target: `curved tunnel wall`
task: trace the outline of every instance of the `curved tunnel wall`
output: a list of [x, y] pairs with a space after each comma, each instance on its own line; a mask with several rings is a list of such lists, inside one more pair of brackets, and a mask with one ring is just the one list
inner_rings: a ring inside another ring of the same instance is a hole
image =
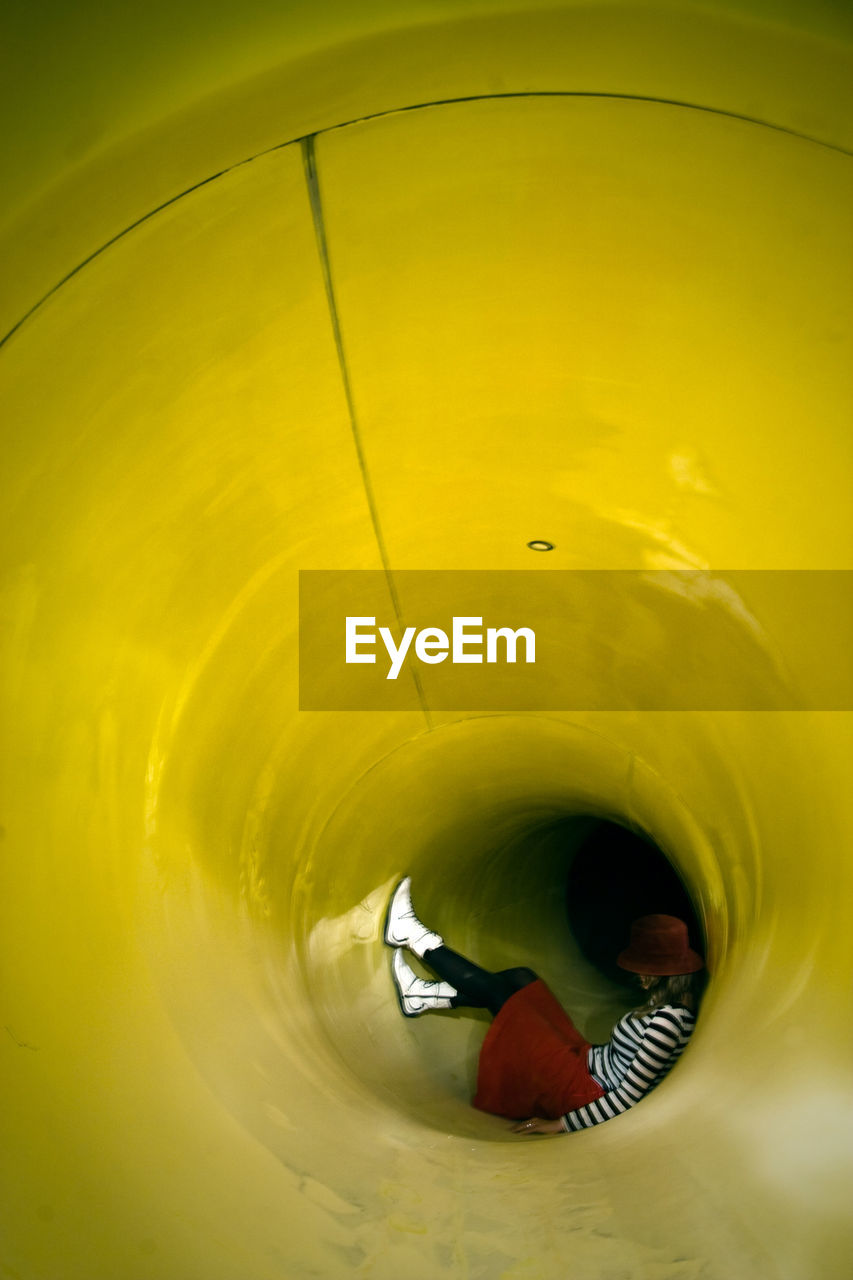
[[[837, 1014], [849, 997], [849, 717], [834, 712], [600, 712], [500, 715], [297, 712], [297, 569], [530, 568], [532, 536], [556, 543], [537, 568], [846, 568], [850, 543], [845, 279], [849, 158], [835, 145], [688, 106], [610, 97], [528, 95], [435, 105], [319, 133], [313, 206], [299, 141], [232, 169], [122, 234], [46, 300], [6, 343], [0, 361], [12, 431], [5, 596], [9, 627], [3, 951], [7, 1272], [14, 1276], [434, 1275], [640, 1277], [841, 1275], [845, 1264], [847, 1053]], [[594, 814], [648, 832], [689, 886], [706, 935], [712, 980], [695, 1040], [676, 1073], [637, 1111], [586, 1135], [524, 1146], [467, 1104], [482, 1022], [458, 1017], [404, 1023], [391, 996], [379, 928], [387, 892], [402, 870], [415, 873], [423, 915], [487, 963], [535, 962], [592, 1033], [603, 1037], [620, 999], [574, 952], [561, 915], [566, 866], [545, 835], [554, 823]], [[320, 248], [325, 250], [342, 349], [337, 351]]]

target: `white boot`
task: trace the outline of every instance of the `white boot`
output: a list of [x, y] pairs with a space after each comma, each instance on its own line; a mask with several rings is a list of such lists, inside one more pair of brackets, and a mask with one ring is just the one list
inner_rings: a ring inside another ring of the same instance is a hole
[[400, 882], [392, 895], [386, 917], [384, 939], [387, 944], [396, 947], [407, 947], [421, 959], [425, 952], [443, 945], [443, 938], [427, 929], [416, 916], [412, 906], [410, 895], [411, 877], [407, 876]]
[[432, 1010], [452, 1008], [452, 998], [457, 995], [457, 990], [447, 983], [420, 979], [408, 965], [401, 949], [395, 949], [392, 959], [392, 972], [397, 990], [401, 1009], [405, 1016], [414, 1017]]

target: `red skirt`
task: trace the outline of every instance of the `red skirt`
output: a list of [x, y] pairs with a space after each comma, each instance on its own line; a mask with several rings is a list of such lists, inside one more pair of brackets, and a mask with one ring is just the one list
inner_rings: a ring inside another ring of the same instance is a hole
[[514, 1120], [535, 1116], [552, 1119], [603, 1096], [604, 1091], [590, 1076], [587, 1065], [588, 1042], [580, 1034], [544, 982], [539, 978], [511, 996], [497, 1013], [485, 1037], [479, 1058], [477, 1088], [472, 1104], [479, 1109]]

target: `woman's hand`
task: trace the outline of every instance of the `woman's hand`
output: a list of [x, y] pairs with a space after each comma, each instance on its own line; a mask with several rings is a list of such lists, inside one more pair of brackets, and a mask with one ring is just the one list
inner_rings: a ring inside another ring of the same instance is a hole
[[517, 1123], [512, 1126], [512, 1132], [522, 1134], [538, 1133], [543, 1134], [555, 1134], [564, 1132], [561, 1121], [535, 1117]]

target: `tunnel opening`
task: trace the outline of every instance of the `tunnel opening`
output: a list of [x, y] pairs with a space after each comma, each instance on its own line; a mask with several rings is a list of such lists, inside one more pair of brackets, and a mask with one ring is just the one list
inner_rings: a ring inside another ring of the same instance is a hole
[[590, 819], [581, 841], [574, 850], [566, 875], [565, 904], [569, 928], [584, 958], [609, 980], [632, 988], [635, 984], [634, 978], [616, 964], [616, 958], [628, 943], [631, 922], [644, 915], [662, 913], [679, 917], [687, 924], [691, 947], [705, 955], [703, 931], [686, 885], [670, 860], [646, 833], [611, 820]]
[[[514, 802], [481, 810], [437, 834], [428, 844], [422, 864], [413, 874], [413, 899], [421, 919], [440, 930], [447, 943], [491, 971], [528, 966], [546, 981], [579, 1029], [593, 1043], [605, 1043], [620, 1016], [645, 1001], [636, 977], [617, 966], [616, 958], [628, 944], [631, 922], [654, 912], [675, 915], [686, 922], [691, 945], [704, 956], [704, 934], [685, 879], [651, 834], [617, 815], [571, 810], [546, 815], [519, 795]], [[390, 1072], [385, 1060], [379, 1091], [392, 1093], [397, 1106], [416, 1109], [419, 1118], [444, 1131], [499, 1142], [514, 1140], [503, 1120], [485, 1124], [481, 1114], [470, 1109], [483, 1037], [492, 1018], [486, 1011], [465, 1007], [413, 1022], [404, 1029], [413, 1054], [406, 1073]], [[441, 864], [440, 851], [450, 846], [461, 854], [436, 879], [434, 868]], [[435, 980], [436, 974], [414, 960], [418, 975]], [[379, 956], [380, 979], [388, 957]]]
[[[615, 963], [636, 916], [656, 912], [677, 914], [687, 922], [693, 946], [705, 954], [697, 911], [705, 908], [701, 842], [692, 823], [656, 775], [634, 760], [630, 798], [618, 790], [627, 768], [621, 754], [608, 740], [563, 723], [510, 717], [477, 717], [419, 736], [382, 756], [338, 801], [310, 850], [308, 868], [335, 865], [335, 877], [306, 873], [298, 859], [282, 864], [283, 881], [268, 878], [269, 899], [284, 910], [275, 934], [296, 942], [281, 962], [303, 986], [305, 998], [295, 1011], [290, 980], [276, 993], [277, 1014], [304, 1038], [306, 1017], [317, 1032], [315, 1072], [331, 1071], [354, 1086], [370, 1106], [377, 1103], [439, 1133], [489, 1142], [515, 1142], [506, 1122], [472, 1108], [480, 1050], [491, 1020], [485, 1010], [451, 1009], [412, 1019], [401, 1017], [383, 926], [389, 897], [403, 875], [411, 875], [413, 904], [418, 917], [453, 949], [492, 972], [524, 966], [539, 974], [589, 1043], [605, 1043], [618, 1019], [640, 1003], [638, 986]], [[411, 955], [410, 967], [421, 977], [433, 981], [437, 975]], [[270, 848], [285, 847], [286, 834], [269, 833]]]

